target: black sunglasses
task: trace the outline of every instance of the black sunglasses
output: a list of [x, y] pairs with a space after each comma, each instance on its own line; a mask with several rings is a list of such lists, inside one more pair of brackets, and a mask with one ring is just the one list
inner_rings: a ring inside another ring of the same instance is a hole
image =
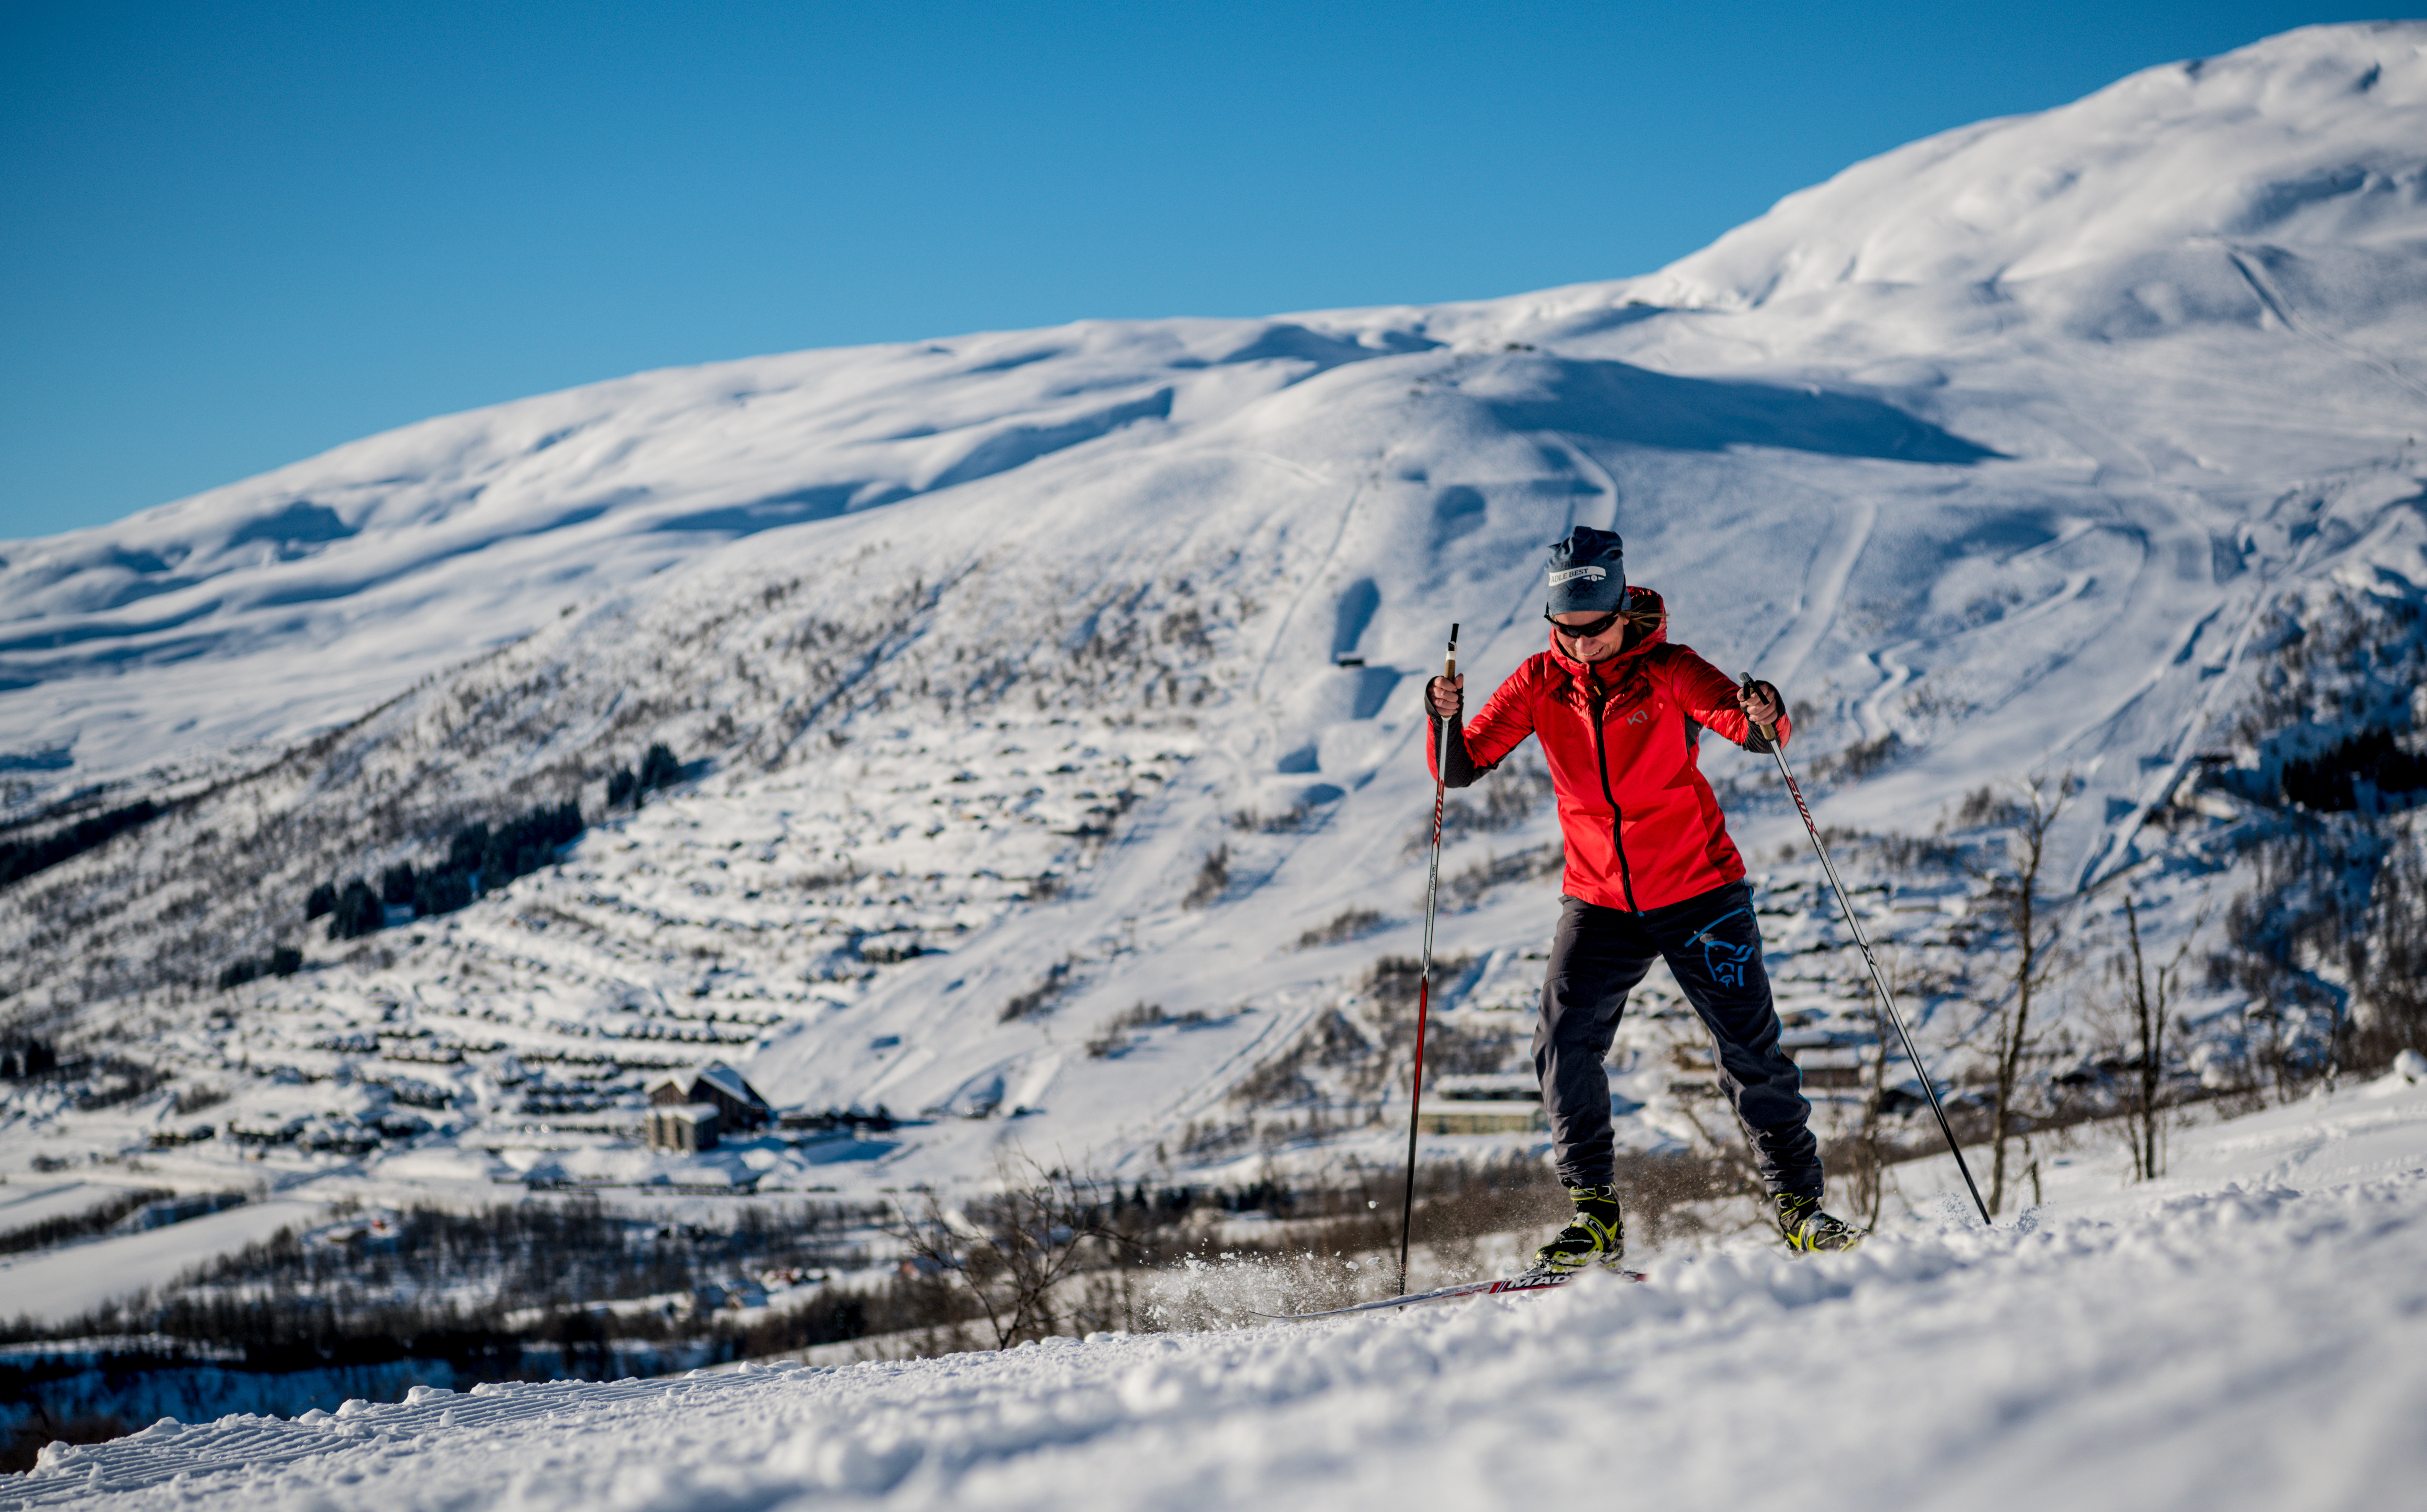
[[1545, 610], [1543, 617], [1558, 633], [1578, 640], [1590, 639], [1600, 636], [1629, 616], [1624, 609], [1612, 611], [1599, 619], [1581, 625], [1572, 626], [1559, 623], [1550, 611]]

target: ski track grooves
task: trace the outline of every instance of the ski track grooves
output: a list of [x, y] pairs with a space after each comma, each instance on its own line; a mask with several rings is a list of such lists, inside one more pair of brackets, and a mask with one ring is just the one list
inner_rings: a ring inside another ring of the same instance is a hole
[[1782, 664], [1779, 675], [1770, 680], [1781, 683], [1798, 676], [1841, 612], [1850, 577], [1876, 528], [1879, 511], [1876, 501], [1858, 497], [1842, 503], [1840, 518], [1842, 528], [1834, 539], [1826, 536], [1816, 553], [1797, 611], [1770, 647], [1762, 652], [1762, 659], [1775, 658]]
[[2292, 311], [2290, 304], [2243, 249], [2227, 243], [2227, 254], [2240, 275], [2262, 303], [2289, 332], [2350, 362], [2371, 369], [2423, 400], [2427, 400], [2427, 385], [2403, 374], [2391, 361], [2350, 345], [2315, 328]]

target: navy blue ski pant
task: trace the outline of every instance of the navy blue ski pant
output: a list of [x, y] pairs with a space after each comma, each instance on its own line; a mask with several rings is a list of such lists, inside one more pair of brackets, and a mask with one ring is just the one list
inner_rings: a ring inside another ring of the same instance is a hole
[[1596, 905], [1564, 895], [1544, 983], [1533, 1055], [1555, 1142], [1558, 1176], [1569, 1186], [1612, 1182], [1615, 1169], [1606, 1057], [1627, 998], [1656, 958], [1663, 959], [1716, 1043], [1720, 1083], [1751, 1136], [1759, 1170], [1770, 1191], [1820, 1195], [1822, 1172], [1797, 1067], [1780, 1048], [1781, 1028], [1764, 966], [1750, 886], [1740, 881], [1676, 903], [1637, 913]]

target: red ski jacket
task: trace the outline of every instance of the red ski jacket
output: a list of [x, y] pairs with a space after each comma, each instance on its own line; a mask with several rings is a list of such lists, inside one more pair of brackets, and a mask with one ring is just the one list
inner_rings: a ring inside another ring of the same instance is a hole
[[[1564, 893], [1590, 903], [1634, 911], [1661, 908], [1739, 880], [1746, 874], [1712, 789], [1697, 768], [1697, 725], [1750, 749], [1769, 749], [1736, 704], [1736, 683], [1688, 648], [1666, 642], [1666, 612], [1656, 593], [1630, 586], [1631, 602], [1661, 617], [1618, 656], [1595, 664], [1566, 656], [1554, 634], [1549, 650], [1529, 658], [1495, 691], [1475, 719], [1452, 734], [1447, 785], [1463, 788], [1492, 769], [1530, 734], [1539, 736], [1553, 780], [1565, 844]], [[1790, 736], [1790, 722], [1782, 716], [1776, 727], [1782, 745]], [[1428, 766], [1436, 762], [1435, 742], [1427, 742]]]

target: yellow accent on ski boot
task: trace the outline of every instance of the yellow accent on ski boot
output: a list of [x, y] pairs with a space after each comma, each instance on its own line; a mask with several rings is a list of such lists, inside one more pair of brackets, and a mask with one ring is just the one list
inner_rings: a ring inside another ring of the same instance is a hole
[[1566, 1191], [1576, 1211], [1570, 1223], [1537, 1252], [1529, 1275], [1572, 1273], [1592, 1266], [1618, 1267], [1623, 1256], [1623, 1227], [1617, 1189], [1614, 1185], [1570, 1187]]
[[1773, 1195], [1777, 1221], [1783, 1238], [1790, 1248], [1805, 1253], [1850, 1250], [1862, 1242], [1865, 1233], [1820, 1210], [1820, 1197], [1816, 1195], [1780, 1193]]

